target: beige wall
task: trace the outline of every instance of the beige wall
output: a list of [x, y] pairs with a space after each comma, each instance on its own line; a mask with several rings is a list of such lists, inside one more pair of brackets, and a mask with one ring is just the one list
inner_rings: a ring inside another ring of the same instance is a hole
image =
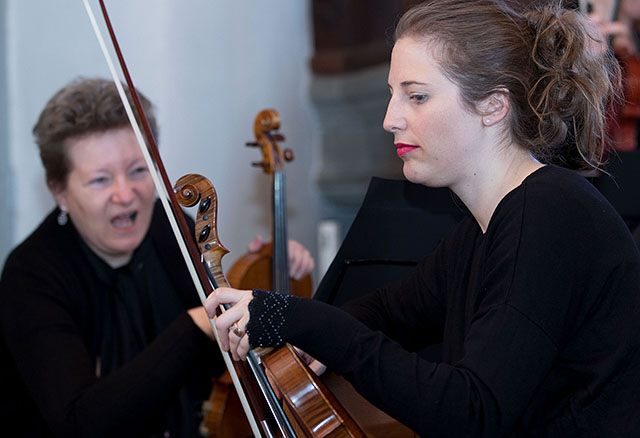
[[6, 7], [5, 2], [0, 2], [0, 212], [4, 212], [0, 216], [0, 266], [4, 259], [5, 249], [10, 247], [11, 243], [13, 228], [13, 221], [11, 216], [13, 196], [11, 196], [9, 189], [11, 178], [9, 162], [8, 141], [8, 126], [7, 121], [8, 117], [6, 67], [6, 36]]

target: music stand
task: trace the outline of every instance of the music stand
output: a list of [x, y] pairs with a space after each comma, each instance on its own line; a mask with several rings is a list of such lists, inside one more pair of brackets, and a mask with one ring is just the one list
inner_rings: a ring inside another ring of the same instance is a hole
[[319, 285], [313, 298], [338, 306], [345, 302], [402, 277], [423, 257], [433, 250], [448, 230], [464, 216], [467, 210], [449, 189], [443, 188], [434, 189], [401, 180], [393, 180], [373, 177], [362, 204], [337, 254]]

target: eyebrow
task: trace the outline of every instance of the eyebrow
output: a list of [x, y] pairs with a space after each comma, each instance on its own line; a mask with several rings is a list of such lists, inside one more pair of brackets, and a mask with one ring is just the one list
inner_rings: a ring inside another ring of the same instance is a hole
[[416, 81], [405, 81], [401, 83], [401, 86], [405, 87], [413, 85], [430, 85], [427, 83]]
[[[406, 88], [413, 85], [427, 86], [431, 85], [430, 84], [422, 82], [416, 81], [404, 81], [400, 84], [402, 88]], [[389, 83], [387, 84], [390, 89], [394, 89], [393, 88]]]

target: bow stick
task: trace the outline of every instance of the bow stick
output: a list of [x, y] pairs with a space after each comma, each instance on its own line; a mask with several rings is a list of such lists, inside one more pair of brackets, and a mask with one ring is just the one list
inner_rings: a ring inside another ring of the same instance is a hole
[[[203, 304], [207, 296], [217, 287], [214, 277], [202, 264], [202, 257], [189, 237], [189, 229], [183, 216], [159, 155], [158, 149], [147, 121], [115, 36], [103, 0], [99, 1], [107, 27], [124, 75], [146, 135], [146, 143], [120, 80], [88, 0], [82, 0], [119, 94], [159, 196], [195, 287]], [[263, 394], [278, 426], [285, 437], [295, 438], [296, 436], [273, 392], [255, 354], [251, 351], [247, 359], [250, 367], [255, 376], [260, 390]], [[235, 367], [228, 353], [222, 350], [219, 336], [215, 323], [211, 320], [213, 331], [223, 357], [254, 435], [258, 438], [262, 437]], [[269, 427], [265, 419], [260, 421], [266, 432], [270, 434]], [[222, 254], [229, 252], [216, 242], [222, 250]], [[196, 264], [194, 260], [201, 260]]]

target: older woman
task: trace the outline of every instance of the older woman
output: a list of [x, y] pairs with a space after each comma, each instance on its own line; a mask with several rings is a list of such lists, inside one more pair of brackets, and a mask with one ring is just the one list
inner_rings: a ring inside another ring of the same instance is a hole
[[[223, 369], [207, 315], [201, 305], [160, 205], [155, 202], [154, 185], [114, 84], [101, 78], [75, 81], [51, 97], [34, 128], [49, 187], [58, 205], [31, 235], [9, 255], [0, 282], [1, 363], [5, 364], [2, 375], [3, 434], [8, 436], [161, 437], [197, 437], [199, 402], [208, 396], [210, 378]], [[313, 259], [299, 244], [292, 244], [292, 272], [307, 274], [313, 266]], [[153, 131], [155, 122], [148, 99], [141, 97]]]
[[[398, 23], [388, 79], [391, 96], [383, 126], [395, 137], [395, 147], [408, 180], [429, 186], [450, 188], [471, 212], [406, 279], [347, 305], [344, 312], [313, 300], [279, 296], [272, 292], [219, 289], [209, 297], [206, 306], [211, 315], [220, 302], [234, 305], [215, 322], [224, 336], [223, 345], [242, 358], [250, 348], [291, 342], [345, 377], [368, 399], [422, 435], [442, 437], [554, 436], [640, 436], [640, 396], [640, 261], [640, 255], [624, 222], [595, 188], [573, 169], [600, 167], [605, 145], [605, 108], [614, 96], [620, 70], [608, 53], [594, 52], [583, 16], [549, 1], [541, 8], [518, 12], [494, 0], [430, 0], [408, 11]], [[443, 360], [434, 363], [404, 349], [403, 345], [423, 345], [436, 334], [443, 343]]]

